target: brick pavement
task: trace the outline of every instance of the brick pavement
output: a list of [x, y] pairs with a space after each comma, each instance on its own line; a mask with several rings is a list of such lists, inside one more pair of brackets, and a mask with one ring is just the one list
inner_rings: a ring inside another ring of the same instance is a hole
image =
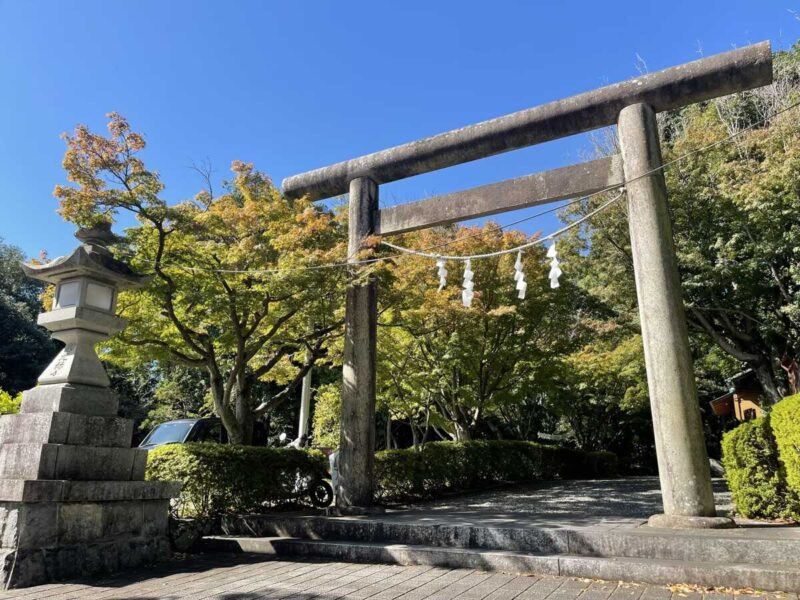
[[[212, 600], [456, 600], [757, 600], [752, 595], [714, 592], [671, 591], [663, 586], [597, 581], [549, 576], [517, 576], [459, 569], [448, 569], [425, 566], [406, 566], [344, 563], [319, 560], [285, 560], [253, 555], [209, 554], [189, 557], [108, 577], [62, 584], [53, 584], [0, 593], [0, 599], [49, 600], [156, 600]], [[796, 594], [764, 594], [759, 597], [768, 600], [799, 600]]]

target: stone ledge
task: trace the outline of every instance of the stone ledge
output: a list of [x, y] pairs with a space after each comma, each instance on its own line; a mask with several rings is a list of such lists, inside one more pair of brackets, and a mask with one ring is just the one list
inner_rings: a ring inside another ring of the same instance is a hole
[[97, 416], [117, 416], [118, 408], [118, 398], [115, 392], [107, 388], [88, 385], [72, 384], [50, 384], [38, 386], [24, 392], [20, 410], [21, 413], [63, 412]]
[[147, 451], [136, 448], [82, 446], [55, 444], [4, 443], [0, 445], [0, 479], [31, 479], [54, 480], [66, 479], [83, 481], [90, 480], [139, 481], [144, 479], [147, 455]]
[[169, 545], [167, 536], [153, 538], [149, 537], [129, 538], [107, 542], [80, 544], [43, 549], [15, 549], [3, 548], [0, 552], [0, 566], [3, 581], [11, 588], [27, 587], [57, 581], [102, 573], [109, 574], [124, 569], [167, 559], [169, 555]]
[[169, 499], [154, 500], [128, 500], [105, 502], [66, 502], [34, 503], [0, 502], [0, 546], [4, 548], [40, 548], [45, 549], [83, 543], [97, 543], [141, 536], [155, 537], [167, 535], [168, 529]]
[[0, 416], [0, 439], [4, 443], [45, 443], [92, 446], [129, 448], [131, 444], [133, 425], [132, 420], [119, 417], [101, 416], [93, 416], [63, 412], [42, 412]]
[[176, 481], [79, 481], [57, 480], [0, 479], [0, 502], [24, 502], [29, 503], [52, 502], [102, 502], [126, 500], [148, 500], [169, 499], [179, 496], [181, 483]]

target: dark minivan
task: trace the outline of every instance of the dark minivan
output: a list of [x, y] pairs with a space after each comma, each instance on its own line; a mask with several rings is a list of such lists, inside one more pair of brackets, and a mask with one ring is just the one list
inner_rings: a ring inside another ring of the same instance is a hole
[[226, 431], [219, 418], [202, 418], [182, 419], [165, 422], [158, 425], [150, 431], [138, 447], [145, 449], [151, 449], [166, 444], [176, 443], [205, 442], [227, 443], [228, 439]]

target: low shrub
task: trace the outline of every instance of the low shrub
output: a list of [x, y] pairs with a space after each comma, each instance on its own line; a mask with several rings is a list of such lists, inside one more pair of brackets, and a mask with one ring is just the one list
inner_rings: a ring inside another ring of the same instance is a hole
[[0, 389], [0, 414], [15, 414], [19, 413], [22, 399], [22, 393], [19, 393], [13, 397], [10, 393]]
[[584, 477], [589, 478], [616, 476], [616, 456], [606, 452], [591, 453], [522, 441], [470, 441], [466, 442], [438, 442], [426, 444], [421, 450], [409, 449], [376, 452], [377, 497], [384, 501], [397, 501], [429, 498], [440, 492], [474, 489], [495, 482], [526, 482], [557, 477], [570, 478]]
[[327, 478], [327, 460], [321, 452], [284, 448], [269, 448], [208, 443], [167, 444], [149, 452], [146, 476], [148, 480], [177, 480], [184, 484], [176, 506], [180, 517], [208, 517], [229, 513], [243, 514], [256, 512], [291, 499], [297, 477]]
[[779, 458], [785, 469], [787, 485], [796, 493], [800, 495], [800, 394], [784, 399], [773, 407], [769, 417], [778, 450]]
[[742, 424], [725, 434], [722, 441], [723, 463], [726, 478], [738, 513], [747, 518], [786, 519], [798, 519], [800, 515], [800, 499], [796, 493], [791, 491], [787, 485], [785, 473], [778, 459], [778, 451], [770, 423], [771, 417], [763, 417]]

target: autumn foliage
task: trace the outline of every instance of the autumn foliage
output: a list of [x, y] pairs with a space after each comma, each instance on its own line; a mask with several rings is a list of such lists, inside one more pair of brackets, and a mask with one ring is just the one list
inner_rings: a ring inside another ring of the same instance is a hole
[[[255, 417], [274, 408], [288, 398], [312, 364], [327, 353], [333, 340], [341, 333], [344, 271], [316, 267], [344, 259], [343, 229], [333, 215], [302, 199], [291, 201], [283, 197], [268, 177], [249, 164], [237, 161], [232, 164], [233, 177], [219, 196], [206, 189], [190, 200], [170, 206], [162, 196], [164, 187], [157, 173], [147, 169], [141, 157], [145, 142], [120, 115], [111, 113], [107, 137], [81, 126], [65, 137], [68, 147], [63, 161], [71, 186], [56, 186], [62, 216], [81, 226], [114, 219], [122, 210], [135, 214], [139, 225], [126, 230], [126, 243], [114, 250], [139, 272], [153, 275], [148, 287], [120, 295], [120, 314], [130, 322], [126, 331], [111, 343], [109, 358], [125, 365], [154, 359], [172, 361], [207, 370], [215, 410], [235, 443], [249, 441]], [[272, 393], [257, 399], [252, 391], [257, 380], [270, 382]]]

